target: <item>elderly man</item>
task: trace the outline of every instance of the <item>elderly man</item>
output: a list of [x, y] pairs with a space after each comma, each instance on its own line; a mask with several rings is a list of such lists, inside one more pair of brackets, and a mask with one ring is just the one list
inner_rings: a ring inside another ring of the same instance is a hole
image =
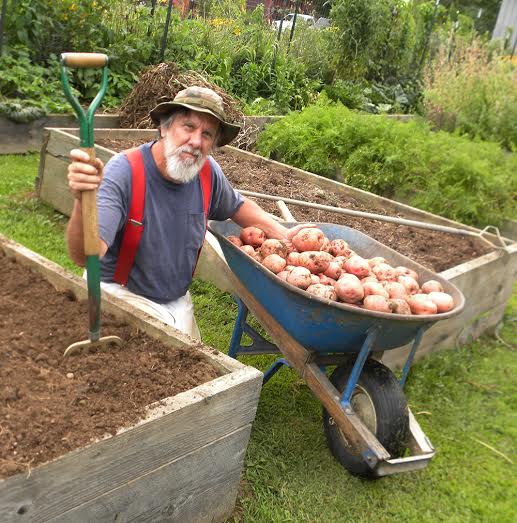
[[268, 237], [289, 240], [296, 231], [287, 229], [275, 221], [255, 203], [241, 195], [231, 187], [220, 167], [210, 155], [214, 146], [222, 146], [231, 142], [239, 132], [239, 127], [226, 121], [222, 98], [212, 90], [201, 87], [190, 87], [178, 93], [172, 102], [161, 103], [151, 111], [150, 116], [159, 129], [159, 139], [113, 157], [104, 168], [99, 158], [91, 165], [84, 151], [72, 150], [68, 172], [69, 188], [76, 199], [67, 230], [67, 242], [71, 259], [80, 266], [85, 266], [81, 204], [81, 191], [98, 189], [97, 198], [101, 264], [101, 284], [103, 289], [120, 297], [159, 319], [196, 338], [200, 337], [193, 312], [193, 306], [188, 290], [205, 235], [207, 219], [224, 220], [230, 218], [243, 227], [254, 225], [264, 230]]

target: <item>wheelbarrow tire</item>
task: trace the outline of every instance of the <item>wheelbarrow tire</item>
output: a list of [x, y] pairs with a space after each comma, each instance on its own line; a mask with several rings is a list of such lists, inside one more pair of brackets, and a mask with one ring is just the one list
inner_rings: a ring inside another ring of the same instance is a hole
[[[405, 449], [409, 428], [409, 421], [407, 401], [402, 389], [393, 373], [385, 366], [376, 360], [368, 359], [365, 364], [351, 398], [351, 403], [358, 416], [367, 426], [393, 458], [401, 456]], [[327, 411], [323, 408], [323, 423], [328, 445], [335, 458], [351, 473], [358, 476], [371, 479], [377, 479], [373, 471], [362, 457], [350, 447], [342, 432]], [[330, 378], [335, 387], [342, 393], [346, 385], [353, 366], [353, 362], [335, 369]]]

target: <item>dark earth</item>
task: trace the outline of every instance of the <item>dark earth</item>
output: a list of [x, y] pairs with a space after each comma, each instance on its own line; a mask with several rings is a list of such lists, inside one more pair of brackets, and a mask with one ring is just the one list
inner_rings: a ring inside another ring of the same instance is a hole
[[[330, 212], [290, 205], [290, 211], [298, 222], [321, 222], [334, 223], [351, 227], [356, 229], [435, 272], [440, 272], [486, 254], [493, 250], [480, 239], [383, 222], [376, 220], [341, 215]], [[277, 166], [259, 158], [245, 159], [223, 150], [218, 150], [213, 155], [222, 168], [226, 176], [235, 188], [338, 207], [384, 215], [388, 214], [381, 206], [363, 206], [352, 197], [324, 190], [311, 183], [298, 180], [291, 175], [288, 167]], [[139, 145], [142, 141], [128, 140], [103, 140], [95, 140], [100, 145], [117, 152]], [[261, 199], [256, 201], [268, 212], [280, 216], [279, 212], [274, 202]], [[408, 218], [401, 213], [397, 217]]]
[[171, 348], [107, 314], [102, 316], [102, 335], [118, 335], [123, 341], [123, 346], [104, 348], [96, 352], [79, 354], [63, 358], [63, 351], [73, 342], [88, 339], [88, 303], [76, 301], [72, 293], [58, 292], [41, 276], [4, 255], [0, 248], [0, 349], [1, 353], [0, 382], [0, 479], [22, 472], [29, 474], [32, 468], [108, 434], [115, 434], [119, 428], [130, 426], [145, 416], [146, 406], [216, 378], [218, 374], [212, 366], [193, 350]]

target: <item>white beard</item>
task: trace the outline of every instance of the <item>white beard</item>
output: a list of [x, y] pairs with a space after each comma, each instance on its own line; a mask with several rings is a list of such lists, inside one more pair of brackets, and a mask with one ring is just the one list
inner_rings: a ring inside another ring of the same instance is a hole
[[[201, 169], [204, 163], [205, 159], [199, 150], [196, 150], [190, 146], [186, 145], [175, 147], [167, 138], [164, 142], [164, 148], [166, 163], [166, 174], [173, 182], [182, 184], [187, 183], [193, 180]], [[184, 152], [194, 154], [197, 158], [189, 158], [182, 160], [180, 156]]]

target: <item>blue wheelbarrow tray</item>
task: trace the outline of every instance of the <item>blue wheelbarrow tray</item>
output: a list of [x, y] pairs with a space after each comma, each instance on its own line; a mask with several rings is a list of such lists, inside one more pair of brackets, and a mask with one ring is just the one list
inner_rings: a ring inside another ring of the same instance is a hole
[[[341, 225], [322, 223], [316, 224], [330, 240], [343, 238], [354, 251], [365, 258], [384, 257], [391, 266], [404, 266], [418, 272], [420, 284], [432, 279], [440, 282], [446, 292], [452, 296], [455, 306], [450, 312], [431, 315], [401, 315], [371, 311], [350, 305], [316, 297], [283, 281], [228, 240], [229, 235], [239, 236], [241, 227], [230, 221], [222, 222], [210, 221], [209, 229], [217, 238], [233, 275], [232, 280], [239, 302], [252, 312], [286, 358], [282, 362], [296, 369], [332, 416], [349, 443], [364, 459], [372, 469], [372, 475], [377, 477], [404, 471], [416, 470], [425, 467], [436, 452], [409, 410], [409, 436], [408, 446], [412, 456], [393, 459], [350, 407], [350, 399], [367, 357], [374, 353], [379, 357], [383, 351], [397, 348], [413, 342], [399, 385], [403, 388], [413, 358], [424, 332], [438, 321], [458, 315], [464, 309], [465, 299], [460, 290], [444, 278], [357, 230]], [[325, 365], [339, 363], [340, 358], [356, 354], [356, 360], [345, 390], [341, 395], [325, 375]], [[287, 228], [300, 224], [283, 222]], [[278, 365], [266, 373], [271, 374], [278, 370]]]

